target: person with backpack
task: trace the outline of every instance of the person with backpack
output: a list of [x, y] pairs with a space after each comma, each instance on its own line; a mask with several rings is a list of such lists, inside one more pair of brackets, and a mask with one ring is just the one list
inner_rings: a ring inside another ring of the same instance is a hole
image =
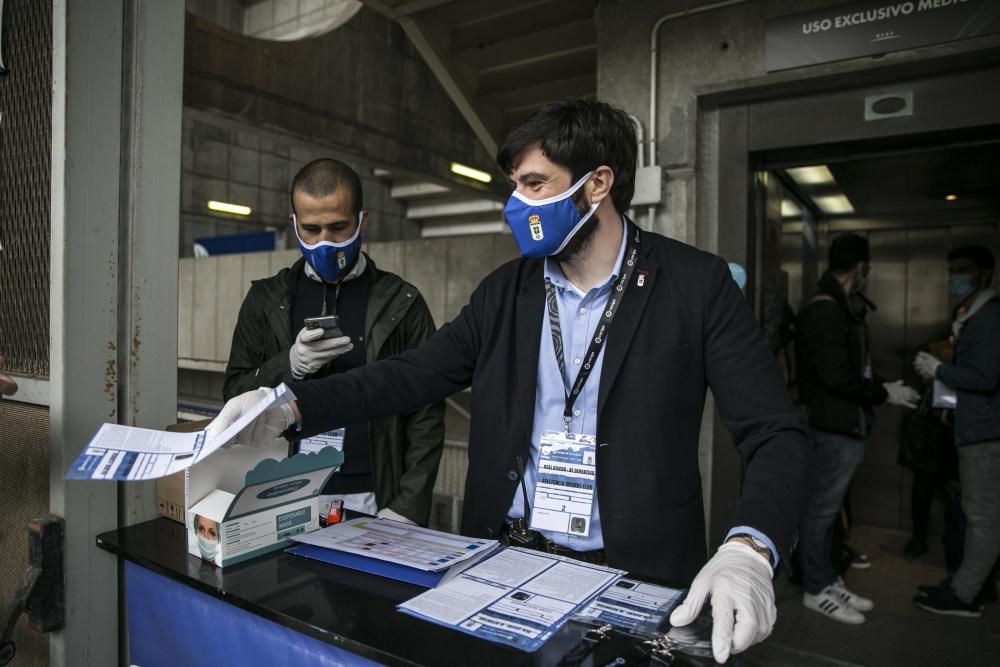
[[854, 474], [864, 455], [866, 435], [870, 432], [873, 408], [884, 403], [914, 408], [920, 395], [901, 381], [887, 382], [872, 372], [864, 317], [874, 305], [863, 295], [870, 271], [870, 258], [868, 240], [856, 234], [845, 234], [835, 238], [830, 247], [828, 269], [819, 282], [817, 293], [801, 308], [796, 321], [796, 346], [799, 399], [809, 418], [815, 449], [815, 461], [811, 490], [800, 524], [800, 545], [804, 606], [840, 623], [859, 624], [865, 621], [864, 613], [875, 608], [872, 601], [848, 590], [838, 575], [830, 556], [835, 522]]

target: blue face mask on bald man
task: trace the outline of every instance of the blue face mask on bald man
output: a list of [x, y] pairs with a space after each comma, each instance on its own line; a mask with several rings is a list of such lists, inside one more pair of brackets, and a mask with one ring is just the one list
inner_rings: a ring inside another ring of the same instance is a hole
[[517, 192], [513, 192], [504, 210], [505, 219], [513, 234], [522, 256], [529, 258], [541, 258], [556, 255], [564, 249], [570, 240], [591, 217], [596, 211], [600, 202], [594, 202], [586, 213], [581, 214], [572, 200], [573, 195], [594, 175], [592, 170], [586, 174], [564, 193], [549, 198], [538, 200], [532, 200]]
[[291, 217], [299, 247], [305, 259], [321, 278], [328, 283], [335, 283], [353, 267], [360, 252], [361, 245], [360, 236], [364, 220], [365, 212], [361, 211], [358, 216], [358, 223], [356, 231], [348, 240], [343, 242], [321, 241], [311, 244], [305, 243], [299, 234], [297, 216], [293, 213]]

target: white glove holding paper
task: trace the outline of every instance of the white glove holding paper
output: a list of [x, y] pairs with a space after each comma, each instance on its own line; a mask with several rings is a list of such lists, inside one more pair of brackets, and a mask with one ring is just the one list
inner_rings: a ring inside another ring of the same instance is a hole
[[896, 381], [883, 383], [883, 388], [888, 392], [887, 403], [894, 405], [915, 409], [920, 399], [920, 394], [914, 389], [908, 386], [904, 385], [901, 379]]
[[[235, 443], [256, 447], [268, 445], [276, 439], [290, 426], [296, 421], [291, 406], [287, 403], [281, 403], [266, 410], [238, 433], [232, 440], [226, 442], [223, 446]], [[247, 412], [257, 403], [269, 397], [272, 389], [262, 387], [256, 390], [241, 394], [228, 401], [218, 415], [206, 429], [206, 438], [212, 438], [220, 434]]]
[[942, 362], [934, 356], [926, 352], [920, 351], [916, 356], [913, 362], [914, 370], [922, 377], [926, 379], [932, 379], [936, 377], [937, 370], [941, 366]]
[[722, 545], [695, 578], [684, 602], [671, 613], [670, 622], [674, 627], [688, 625], [698, 616], [707, 598], [711, 598], [713, 617], [712, 646], [716, 662], [725, 663], [732, 654], [739, 653], [769, 636], [776, 620], [772, 567], [762, 556], [749, 546], [739, 542], [731, 541]]
[[327, 363], [352, 350], [353, 346], [349, 337], [343, 336], [335, 338], [323, 339], [324, 329], [320, 328], [310, 329], [303, 327], [299, 332], [289, 352], [289, 358], [291, 373], [295, 379], [300, 380], [317, 371]]
[[394, 521], [410, 525], [417, 525], [415, 522], [395, 512], [387, 507], [384, 507], [377, 512], [377, 517], [380, 518]]

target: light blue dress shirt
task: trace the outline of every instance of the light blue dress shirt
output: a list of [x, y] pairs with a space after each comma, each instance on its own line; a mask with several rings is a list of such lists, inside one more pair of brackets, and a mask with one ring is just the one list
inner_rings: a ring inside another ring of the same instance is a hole
[[[612, 273], [599, 285], [584, 293], [565, 278], [556, 259], [545, 259], [544, 280], [552, 284], [556, 292], [567, 375], [561, 377], [553, 346], [547, 307], [543, 304], [542, 330], [539, 351], [534, 415], [529, 460], [525, 464], [524, 479], [529, 502], [533, 502], [542, 431], [563, 431], [566, 390], [575, 380], [615, 282], [619, 277], [626, 249], [627, 229], [623, 218], [622, 242]], [[596, 435], [599, 385], [607, 341], [592, 368], [591, 375], [573, 406], [573, 414], [569, 427], [571, 433]], [[541, 531], [546, 538], [560, 545], [579, 551], [587, 551], [604, 548], [596, 487], [588, 537], [548, 531]], [[731, 530], [727, 536], [744, 533], [753, 535], [767, 543], [774, 557], [771, 564], [777, 566], [777, 551], [769, 538], [750, 527], [740, 526]], [[519, 484], [508, 513], [511, 518], [524, 517], [524, 498]]]

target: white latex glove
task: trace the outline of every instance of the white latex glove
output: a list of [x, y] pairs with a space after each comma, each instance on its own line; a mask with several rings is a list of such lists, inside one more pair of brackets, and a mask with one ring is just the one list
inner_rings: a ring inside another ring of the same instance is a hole
[[386, 507], [381, 509], [377, 513], [377, 517], [394, 521], [410, 525], [417, 525], [416, 523]]
[[291, 373], [294, 378], [300, 380], [306, 376], [319, 370], [323, 365], [353, 349], [353, 345], [349, 337], [345, 336], [327, 339], [322, 339], [324, 332], [323, 328], [309, 329], [303, 327], [298, 334], [295, 342], [290, 349], [289, 356]]
[[[280, 436], [295, 420], [291, 406], [287, 403], [279, 406], [273, 406], [260, 415], [224, 445], [235, 443], [256, 447], [268, 445]], [[274, 390], [262, 387], [256, 390], [241, 394], [228, 401], [218, 415], [205, 429], [207, 439], [220, 434], [259, 401], [263, 400]]]
[[883, 387], [888, 393], [887, 403], [894, 405], [915, 409], [920, 399], [920, 394], [914, 389], [908, 386], [904, 385], [902, 380], [898, 380], [894, 382], [883, 383]]
[[698, 616], [707, 598], [711, 597], [713, 617], [712, 648], [716, 662], [725, 663], [732, 654], [738, 653], [763, 640], [771, 633], [777, 614], [774, 600], [773, 571], [767, 560], [749, 546], [736, 541], [729, 541], [721, 546], [713, 558], [703, 567], [694, 580], [684, 602], [671, 613], [670, 622], [673, 626], [687, 626]]
[[932, 379], [936, 377], [937, 370], [941, 366], [942, 362], [934, 356], [921, 350], [916, 356], [913, 362], [914, 370], [922, 377], [926, 379]]

